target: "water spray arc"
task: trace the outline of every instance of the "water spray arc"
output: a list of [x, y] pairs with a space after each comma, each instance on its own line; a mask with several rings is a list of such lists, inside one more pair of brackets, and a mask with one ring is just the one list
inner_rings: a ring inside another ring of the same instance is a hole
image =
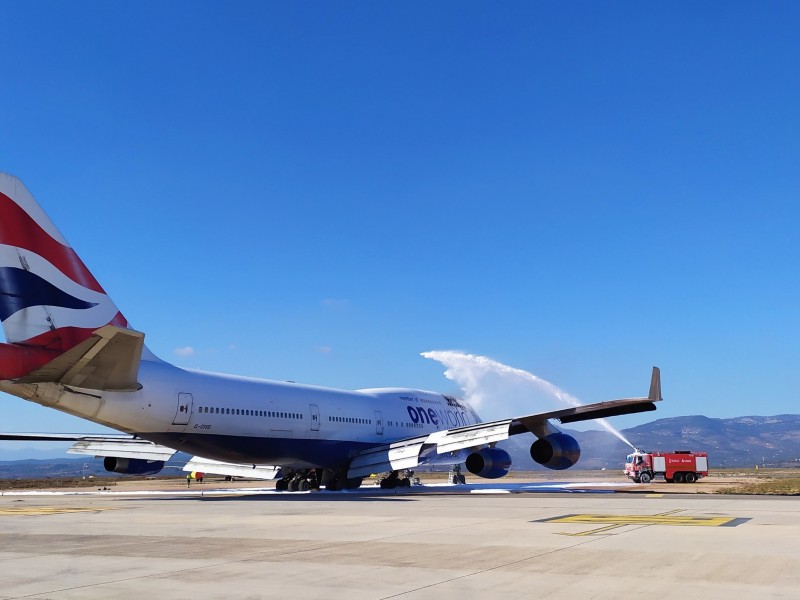
[[[484, 356], [469, 354], [456, 351], [430, 351], [421, 353], [422, 357], [438, 361], [446, 367], [444, 376], [458, 384], [463, 391], [466, 400], [476, 409], [488, 402], [497, 403], [502, 396], [502, 391], [497, 391], [504, 386], [513, 387], [518, 394], [525, 394], [525, 390], [532, 391], [542, 391], [568, 406], [575, 407], [583, 405], [578, 399], [551, 383], [527, 371], [509, 366]], [[606, 420], [601, 418], [596, 421], [604, 428], [632, 448], [633, 444]]]

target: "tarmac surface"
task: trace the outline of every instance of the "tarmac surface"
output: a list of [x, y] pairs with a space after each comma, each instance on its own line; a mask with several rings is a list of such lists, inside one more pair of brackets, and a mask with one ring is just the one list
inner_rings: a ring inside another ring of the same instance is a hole
[[0, 599], [229, 598], [355, 599], [542, 598], [797, 598], [800, 587], [800, 504], [796, 498], [651, 493], [635, 486], [636, 493], [614, 492], [593, 482], [415, 487], [400, 492], [368, 488], [351, 492], [277, 493], [258, 488], [148, 486], [144, 489], [81, 490], [68, 494], [4, 493], [0, 498]]

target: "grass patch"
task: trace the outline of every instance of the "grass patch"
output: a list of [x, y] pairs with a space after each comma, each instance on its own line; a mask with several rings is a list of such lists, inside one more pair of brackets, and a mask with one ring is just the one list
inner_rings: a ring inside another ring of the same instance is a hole
[[791, 496], [800, 495], [800, 477], [782, 477], [777, 479], [767, 478], [760, 481], [730, 487], [719, 490], [715, 493], [724, 494], [751, 495], [784, 495]]
[[117, 479], [109, 477], [101, 477], [89, 479], [84, 479], [80, 477], [59, 477], [57, 478], [33, 479], [20, 479], [0, 480], [0, 490], [29, 490], [59, 488], [80, 488], [100, 486], [109, 486], [117, 484]]

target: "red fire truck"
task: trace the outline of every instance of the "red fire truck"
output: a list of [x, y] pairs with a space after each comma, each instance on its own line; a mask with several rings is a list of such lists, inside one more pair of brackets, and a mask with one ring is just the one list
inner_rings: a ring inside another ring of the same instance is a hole
[[671, 452], [642, 452], [637, 449], [626, 457], [625, 475], [637, 483], [647, 483], [657, 477], [663, 477], [667, 482], [686, 483], [692, 483], [708, 475], [707, 452], [677, 451]]

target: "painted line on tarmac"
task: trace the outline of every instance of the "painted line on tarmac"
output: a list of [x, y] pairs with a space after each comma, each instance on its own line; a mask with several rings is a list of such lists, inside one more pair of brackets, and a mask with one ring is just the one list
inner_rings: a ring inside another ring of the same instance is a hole
[[674, 514], [682, 510], [674, 510], [654, 515], [619, 515], [597, 514], [579, 514], [565, 515], [534, 521], [540, 523], [557, 523], [602, 525], [602, 526], [588, 531], [575, 533], [559, 532], [559, 535], [576, 536], [587, 536], [607, 533], [612, 530], [628, 526], [651, 526], [656, 525], [679, 526], [730, 527], [735, 527], [749, 521], [749, 518], [722, 517], [709, 517], [682, 515]]
[[0, 517], [5, 516], [40, 516], [69, 513], [95, 512], [115, 509], [112, 507], [55, 507], [39, 506], [41, 507], [4, 507], [0, 508]]

